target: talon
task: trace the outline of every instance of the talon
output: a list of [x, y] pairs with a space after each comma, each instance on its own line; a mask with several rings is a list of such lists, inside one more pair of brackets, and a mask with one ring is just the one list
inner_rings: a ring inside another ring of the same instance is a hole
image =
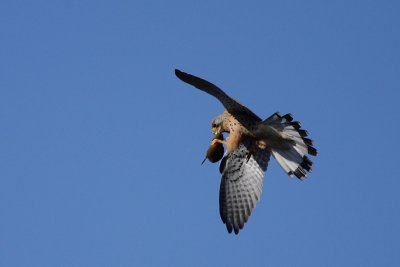
[[215, 145], [217, 143], [221, 144], [225, 144], [226, 146], [226, 141], [215, 138], [214, 138], [211, 143], [211, 145]]
[[214, 163], [218, 161], [223, 158], [224, 153], [224, 149], [223, 144], [227, 144], [226, 143], [223, 139], [223, 135], [221, 134], [220, 134], [213, 138], [213, 139], [206, 153], [206, 156], [202, 163], [202, 165], [207, 158], [210, 162]]
[[259, 147], [257, 148], [264, 149], [267, 147], [267, 143], [263, 140], [260, 140], [256, 141], [256, 145]]
[[249, 152], [246, 157], [246, 163], [249, 161], [252, 155], [252, 154], [253, 153]]

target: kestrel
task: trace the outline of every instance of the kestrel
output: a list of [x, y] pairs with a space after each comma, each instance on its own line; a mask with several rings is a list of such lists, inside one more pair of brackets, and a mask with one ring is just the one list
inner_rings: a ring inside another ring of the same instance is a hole
[[276, 113], [263, 120], [250, 110], [229, 96], [215, 85], [205, 80], [176, 69], [175, 74], [181, 80], [217, 98], [225, 108], [224, 112], [212, 120], [211, 128], [213, 133], [218, 137], [223, 133], [229, 133], [229, 137], [224, 141], [220, 138], [213, 138], [212, 145], [217, 142], [226, 144], [227, 150], [221, 161], [219, 170], [222, 176], [219, 196], [220, 216], [230, 234], [233, 230], [237, 235], [245, 224], [261, 195], [264, 173], [266, 171], [271, 154], [288, 175], [303, 180], [311, 170], [313, 164], [306, 154], [317, 156], [317, 150], [313, 147], [313, 143], [308, 137], [308, 131], [301, 129], [300, 122], [294, 121], [291, 114], [281, 115]]

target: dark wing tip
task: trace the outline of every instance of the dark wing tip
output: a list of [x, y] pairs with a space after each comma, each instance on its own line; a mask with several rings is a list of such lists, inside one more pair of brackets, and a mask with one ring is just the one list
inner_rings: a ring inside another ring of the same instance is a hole
[[232, 233], [233, 228], [231, 224], [230, 223], [226, 223], [226, 226], [228, 233]]
[[228, 233], [231, 234], [233, 232], [236, 234], [234, 235], [238, 235], [238, 234], [240, 230], [241, 229], [243, 228], [243, 226], [240, 228], [238, 225], [235, 225], [230, 222], [225, 222]]
[[[185, 72], [178, 70], [180, 69], [175, 69], [175, 74], [178, 78], [184, 82], [189, 84], [216, 97], [218, 98], [217, 93], [222, 94], [220, 93], [224, 94], [221, 89], [220, 89], [213, 84], [203, 79]], [[215, 92], [219, 90], [221, 92]]]
[[177, 77], [181, 79], [181, 77], [182, 77], [184, 73], [178, 69], [175, 69], [175, 74]]
[[234, 228], [234, 232], [237, 236], [239, 232], [239, 228], [236, 227]]

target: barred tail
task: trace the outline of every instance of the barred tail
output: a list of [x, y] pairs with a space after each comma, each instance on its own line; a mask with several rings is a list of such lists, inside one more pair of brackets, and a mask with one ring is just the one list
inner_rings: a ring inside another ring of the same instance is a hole
[[313, 163], [307, 156], [307, 154], [314, 156], [317, 156], [317, 150], [313, 147], [313, 143], [311, 139], [307, 138], [308, 134], [307, 130], [300, 129], [301, 125], [298, 121], [293, 121], [293, 118], [291, 114], [287, 114], [282, 116], [278, 113], [276, 113], [260, 123], [256, 132], [257, 137], [261, 140], [265, 140], [265, 143], [271, 148], [272, 154], [277, 161], [286, 173], [291, 177], [295, 176], [302, 180], [311, 172]]

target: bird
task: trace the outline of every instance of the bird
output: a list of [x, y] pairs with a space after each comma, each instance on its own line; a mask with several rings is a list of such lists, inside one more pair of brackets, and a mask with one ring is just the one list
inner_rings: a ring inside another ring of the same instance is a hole
[[[296, 177], [303, 181], [312, 170], [313, 163], [307, 155], [317, 156], [317, 151], [307, 131], [301, 128], [300, 122], [294, 120], [290, 113], [283, 115], [276, 111], [264, 121], [248, 108], [231, 97], [218, 87], [210, 82], [179, 70], [175, 68], [175, 75], [184, 82], [211, 95], [220, 101], [225, 110], [211, 121], [211, 130], [216, 137], [212, 141], [210, 148], [217, 143], [224, 144], [227, 149], [220, 162], [219, 169], [221, 176], [219, 195], [219, 211], [222, 221], [226, 226], [228, 233], [233, 232], [237, 235], [247, 222], [261, 195], [264, 177], [271, 155], [275, 158], [284, 171], [291, 177]], [[220, 136], [225, 133], [229, 135], [225, 140]], [[222, 158], [218, 156], [213, 158]]]

